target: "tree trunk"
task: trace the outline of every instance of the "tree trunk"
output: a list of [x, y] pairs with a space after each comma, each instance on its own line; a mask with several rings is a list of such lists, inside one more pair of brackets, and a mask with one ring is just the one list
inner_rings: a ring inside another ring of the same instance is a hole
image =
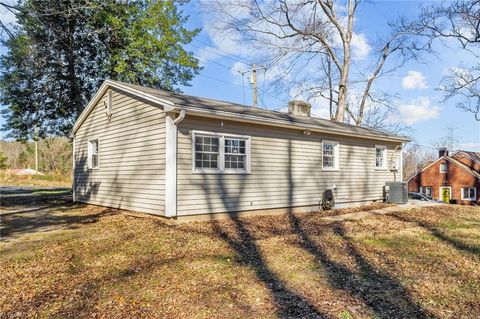
[[345, 117], [347, 98], [347, 86], [349, 78], [349, 72], [351, 60], [351, 45], [350, 47], [353, 31], [353, 20], [355, 8], [354, 1], [350, 0], [348, 2], [348, 23], [346, 33], [341, 33], [344, 53], [343, 58], [343, 64], [340, 76], [338, 98], [338, 102], [335, 119], [336, 121], [343, 122]]
[[67, 51], [67, 64], [68, 80], [70, 83], [70, 100], [74, 102], [76, 114], [75, 118], [78, 117], [82, 110], [81, 93], [76, 75], [75, 64], [76, 62], [74, 48], [74, 35], [76, 23], [75, 19], [70, 19], [68, 26], [68, 46], [65, 46], [65, 50]]

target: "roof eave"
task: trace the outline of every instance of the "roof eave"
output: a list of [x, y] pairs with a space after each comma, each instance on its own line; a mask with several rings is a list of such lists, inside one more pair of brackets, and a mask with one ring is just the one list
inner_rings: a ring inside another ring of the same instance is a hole
[[294, 128], [303, 130], [308, 129], [313, 132], [332, 134], [352, 137], [356, 137], [368, 139], [390, 141], [403, 143], [412, 141], [409, 138], [400, 136], [393, 137], [370, 134], [356, 133], [352, 132], [352, 133], [334, 129], [324, 129], [314, 125], [295, 123], [285, 120], [271, 119], [255, 116], [215, 110], [201, 109], [194, 107], [182, 106], [181, 108], [187, 111], [187, 115], [192, 114], [203, 117], [223, 119], [232, 119], [241, 122], [257, 124], [265, 124], [271, 126], [286, 128]]
[[175, 104], [171, 101], [160, 98], [135, 89], [110, 80], [105, 80], [100, 87], [97, 92], [87, 105], [78, 118], [69, 133], [69, 137], [72, 138], [96, 105], [98, 102], [109, 88], [114, 88], [134, 95], [143, 98], [156, 104], [162, 105], [165, 111], [171, 111], [175, 109]]

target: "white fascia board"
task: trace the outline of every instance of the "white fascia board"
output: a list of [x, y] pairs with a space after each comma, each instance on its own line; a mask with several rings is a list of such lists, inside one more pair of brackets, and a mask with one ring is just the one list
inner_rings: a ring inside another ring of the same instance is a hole
[[88, 116], [98, 102], [107, 90], [109, 88], [115, 88], [127, 93], [134, 95], [152, 102], [163, 106], [165, 112], [171, 111], [175, 109], [175, 104], [171, 101], [160, 98], [135, 89], [109, 80], [105, 80], [93, 98], [92, 98], [78, 118], [69, 134], [70, 137], [73, 137], [76, 132]]

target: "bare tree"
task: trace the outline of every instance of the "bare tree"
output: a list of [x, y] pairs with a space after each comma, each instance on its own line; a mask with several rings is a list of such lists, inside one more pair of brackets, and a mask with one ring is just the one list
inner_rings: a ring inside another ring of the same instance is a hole
[[412, 144], [403, 149], [403, 176], [404, 180], [408, 179], [422, 169], [435, 160], [438, 156], [434, 149], [430, 148], [423, 148], [417, 144]]
[[[330, 0], [292, 1], [283, 0], [267, 2], [229, 0], [231, 1], [217, 1], [212, 4], [214, 8], [210, 12], [220, 13], [221, 23], [219, 29], [225, 32], [235, 32], [236, 36], [256, 50], [265, 54], [266, 65], [276, 69], [279, 74], [277, 83], [286, 91], [312, 99], [319, 98], [323, 99], [328, 103], [331, 119], [343, 122], [350, 121], [357, 125], [364, 124], [367, 111], [371, 107], [381, 108], [386, 112], [392, 112], [392, 108], [384, 108], [384, 103], [378, 103], [377, 96], [384, 96], [383, 92], [375, 92], [374, 84], [380, 77], [388, 75], [409, 60], [417, 58], [421, 51], [429, 49], [429, 41], [420, 46], [419, 38], [411, 37], [412, 33], [407, 29], [399, 29], [392, 25], [389, 31], [378, 39], [374, 49], [376, 56], [364, 70], [353, 69], [355, 57], [353, 43], [367, 40], [355, 31], [355, 19], [361, 0], [334, 1]], [[350, 95], [360, 95], [358, 102], [351, 103]]]
[[443, 40], [456, 40], [464, 51], [472, 54], [475, 64], [468, 66], [461, 66], [450, 69], [450, 74], [444, 78], [438, 90], [445, 92], [445, 101], [455, 97], [459, 98], [457, 105], [460, 109], [473, 113], [477, 121], [480, 121], [480, 63], [478, 63], [480, 56], [480, 0], [457, 0], [452, 2], [431, 5], [422, 7], [421, 13], [415, 23], [403, 27], [415, 30], [419, 35], [426, 36], [432, 40], [436, 39]]

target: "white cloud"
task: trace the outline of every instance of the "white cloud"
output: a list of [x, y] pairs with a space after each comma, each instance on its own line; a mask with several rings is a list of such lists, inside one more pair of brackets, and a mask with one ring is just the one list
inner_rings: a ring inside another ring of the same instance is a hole
[[402, 87], [405, 89], [424, 89], [429, 88], [427, 84], [426, 79], [422, 73], [417, 71], [409, 71], [407, 75], [402, 79]]
[[458, 144], [458, 148], [462, 150], [470, 151], [474, 151], [479, 152], [480, 150], [480, 142], [464, 142], [466, 143], [462, 143]]
[[401, 122], [407, 125], [412, 125], [419, 122], [428, 120], [436, 118], [440, 115], [441, 108], [439, 106], [433, 105], [428, 97], [420, 97], [405, 104], [399, 105], [398, 110], [398, 114], [396, 115], [394, 120]]
[[366, 35], [362, 34], [353, 33], [351, 42], [352, 52], [353, 58], [356, 60], [361, 60], [367, 58], [371, 50], [371, 48], [367, 41]]

